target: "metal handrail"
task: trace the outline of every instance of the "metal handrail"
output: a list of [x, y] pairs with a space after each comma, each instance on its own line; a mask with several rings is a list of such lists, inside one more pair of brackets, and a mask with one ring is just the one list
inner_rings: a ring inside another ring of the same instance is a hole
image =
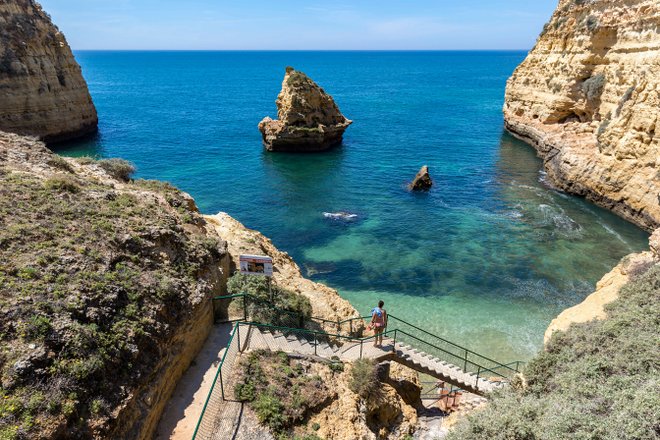
[[517, 373], [519, 371], [516, 369], [510, 368], [510, 365], [515, 364], [515, 361], [509, 364], [503, 364], [499, 362], [475, 352], [467, 348], [447, 340], [441, 337], [431, 333], [412, 324], [404, 320], [393, 315], [388, 315], [388, 319], [391, 318], [401, 322], [412, 327], [417, 330], [422, 332], [432, 337], [440, 340], [468, 353], [472, 354], [480, 358], [498, 365], [498, 367], [502, 367], [507, 368]]
[[[394, 315], [388, 314], [388, 320], [392, 319], [434, 338], [465, 352], [465, 356], [461, 356], [443, 349], [440, 349], [444, 352], [460, 358], [477, 366], [480, 365], [472, 361], [467, 360], [467, 355], [470, 354], [488, 362], [495, 364], [495, 368], [502, 368], [518, 374], [520, 365], [525, 363], [519, 361], [515, 361], [508, 364], [504, 364], [467, 348], [436, 335]], [[270, 304], [273, 309], [279, 312], [290, 314], [295, 314], [299, 317], [305, 317], [298, 312], [290, 310], [282, 309], [273, 305], [272, 302], [258, 298], [253, 295], [245, 293], [215, 297], [214, 300], [229, 299], [240, 297], [244, 297], [252, 300], [256, 302]], [[334, 321], [318, 317], [306, 317], [305, 319], [312, 321], [319, 321], [325, 323], [336, 324], [340, 333], [342, 325], [349, 322], [371, 318], [370, 314], [365, 316], [350, 318], [340, 321]], [[341, 337], [347, 337], [343, 335], [323, 332], [318, 333], [324, 333], [328, 336]], [[418, 338], [415, 338], [422, 342], [426, 342]], [[510, 368], [515, 364], [517, 368]], [[497, 374], [497, 373], [489, 369], [487, 370]], [[248, 322], [247, 319], [242, 322]], [[405, 334], [409, 334], [408, 333], [401, 331]]]

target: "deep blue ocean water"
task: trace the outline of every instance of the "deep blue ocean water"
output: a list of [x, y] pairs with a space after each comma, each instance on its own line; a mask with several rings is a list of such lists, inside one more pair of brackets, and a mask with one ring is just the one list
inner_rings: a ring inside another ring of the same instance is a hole
[[[125, 158], [137, 164], [139, 177], [167, 180], [193, 195], [204, 213], [224, 211], [269, 236], [280, 249], [288, 251], [312, 279], [330, 284], [365, 313], [382, 297], [389, 312], [418, 322], [452, 340], [503, 360], [528, 359], [541, 347], [544, 329], [560, 311], [581, 301], [622, 256], [645, 248], [648, 235], [617, 217], [578, 198], [556, 192], [544, 183], [541, 163], [531, 147], [504, 133], [501, 110], [506, 80], [525, 56], [525, 52], [76, 52], [100, 116], [100, 132], [96, 138], [58, 147], [59, 154]], [[276, 117], [275, 102], [287, 64], [305, 72], [334, 97], [344, 114], [355, 122], [346, 132], [343, 146], [327, 153], [304, 155], [264, 152], [257, 124], [265, 116]], [[411, 194], [404, 188], [423, 164], [428, 164], [436, 186], [427, 194]], [[323, 212], [355, 212], [357, 220], [346, 222], [325, 218]]]

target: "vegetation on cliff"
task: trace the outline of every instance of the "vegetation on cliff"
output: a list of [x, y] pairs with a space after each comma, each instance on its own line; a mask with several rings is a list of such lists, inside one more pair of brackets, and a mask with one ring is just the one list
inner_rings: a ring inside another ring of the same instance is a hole
[[[219, 242], [205, 235], [202, 220], [187, 196], [169, 185], [156, 182], [116, 180], [103, 170], [109, 165], [89, 160], [77, 161], [60, 159], [41, 145], [23, 140], [22, 147], [10, 142], [0, 133], [0, 375], [0, 439], [85, 438], [111, 435], [128, 400], [139, 396], [136, 389], [147, 384], [167, 352], [170, 340], [195, 307], [214, 293], [218, 284], [218, 262], [223, 251]], [[126, 164], [114, 161], [112, 170], [127, 171]]]
[[636, 274], [637, 278], [622, 288], [619, 299], [607, 306], [608, 319], [573, 325], [565, 332], [556, 332], [543, 352], [532, 361], [525, 370], [526, 386], [509, 389], [494, 397], [486, 409], [477, 412], [459, 425], [449, 438], [453, 440], [506, 439], [627, 439], [631, 440], [656, 439], [660, 436], [660, 345], [657, 338], [660, 333], [660, 263], [641, 274]]
[[309, 414], [327, 405], [337, 395], [325, 383], [319, 374], [321, 368], [327, 375], [337, 370], [330, 367], [331, 364], [318, 363], [305, 359], [292, 359], [284, 352], [273, 352], [265, 350], [257, 350], [248, 354], [240, 361], [238, 376], [234, 390], [236, 399], [247, 403], [255, 412], [260, 422], [268, 426], [278, 439], [291, 439], [288, 432], [293, 426], [301, 424]]

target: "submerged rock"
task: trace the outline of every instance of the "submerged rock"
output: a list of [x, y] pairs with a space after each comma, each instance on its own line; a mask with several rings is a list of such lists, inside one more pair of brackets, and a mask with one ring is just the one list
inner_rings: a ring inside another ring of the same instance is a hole
[[36, 136], [48, 142], [62, 141], [89, 134], [97, 130], [97, 113], [81, 71], [65, 38], [36, 1], [32, 0], [7, 0], [0, 3], [0, 87], [3, 91], [0, 101], [0, 130], [25, 135]]
[[352, 122], [341, 113], [333, 98], [306, 75], [302, 72], [297, 71], [291, 67], [287, 67], [281, 90], [276, 101], [278, 112], [278, 119], [274, 120], [269, 117], [264, 118], [259, 124], [259, 129], [262, 133], [264, 145], [269, 151], [314, 152], [328, 149], [341, 143], [343, 138], [343, 133]]
[[409, 189], [413, 191], [424, 191], [428, 190], [432, 187], [433, 183], [428, 170], [428, 166], [423, 165], [417, 174], [414, 179], [409, 185]]

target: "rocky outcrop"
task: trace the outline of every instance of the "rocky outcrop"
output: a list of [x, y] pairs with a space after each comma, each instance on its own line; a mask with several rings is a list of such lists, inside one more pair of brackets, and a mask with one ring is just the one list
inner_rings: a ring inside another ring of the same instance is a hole
[[607, 317], [605, 306], [618, 298], [620, 289], [630, 281], [644, 273], [652, 266], [660, 261], [660, 256], [655, 249], [657, 237], [660, 237], [660, 228], [651, 236], [650, 243], [651, 251], [628, 255], [611, 271], [602, 278], [596, 285], [596, 291], [587, 297], [583, 302], [565, 310], [551, 322], [544, 335], [544, 342], [547, 343], [555, 331], [566, 331], [571, 324], [585, 322], [597, 319], [603, 319]]
[[533, 144], [542, 158], [549, 178], [561, 189], [587, 198], [650, 231], [660, 225], [660, 71], [660, 4], [655, 0], [585, 0], [561, 0], [558, 7], [532, 50], [507, 83], [504, 111], [506, 128], [513, 134]]
[[81, 71], [64, 37], [35, 0], [4, 0], [0, 5], [0, 130], [38, 137], [48, 142], [62, 141], [96, 132], [98, 120], [96, 111]]
[[225, 244], [199, 214], [189, 196], [162, 182], [117, 180], [96, 161], [60, 158], [35, 139], [0, 132], [0, 297], [0, 377], [6, 411], [0, 423], [0, 432], [13, 439], [10, 433], [21, 432], [21, 438], [42, 439], [98, 438], [151, 439], [162, 410], [180, 377], [196, 356], [213, 325], [212, 296], [225, 293], [229, 261]]
[[428, 166], [424, 165], [418, 172], [412, 182], [408, 186], [410, 190], [415, 191], [427, 191], [432, 187], [433, 183], [428, 170]]
[[264, 118], [258, 125], [263, 137], [264, 146], [271, 151], [308, 152], [322, 151], [341, 144], [344, 131], [353, 122], [344, 117], [332, 97], [302, 72], [287, 67], [281, 90], [276, 101], [278, 112], [278, 120], [273, 120], [269, 117]]
[[233, 261], [232, 266], [235, 270], [238, 266], [238, 262], [240, 254], [265, 255], [273, 257], [274, 275], [273, 280], [276, 285], [305, 296], [310, 300], [313, 311], [313, 316], [334, 321], [341, 321], [351, 318], [359, 317], [360, 315], [349, 302], [341, 297], [336, 290], [304, 278], [299, 267], [288, 254], [277, 249], [269, 239], [257, 231], [249, 229], [226, 213], [219, 213], [212, 216], [205, 216], [206, 220], [211, 227], [215, 228], [216, 233], [228, 242], [228, 251]]

